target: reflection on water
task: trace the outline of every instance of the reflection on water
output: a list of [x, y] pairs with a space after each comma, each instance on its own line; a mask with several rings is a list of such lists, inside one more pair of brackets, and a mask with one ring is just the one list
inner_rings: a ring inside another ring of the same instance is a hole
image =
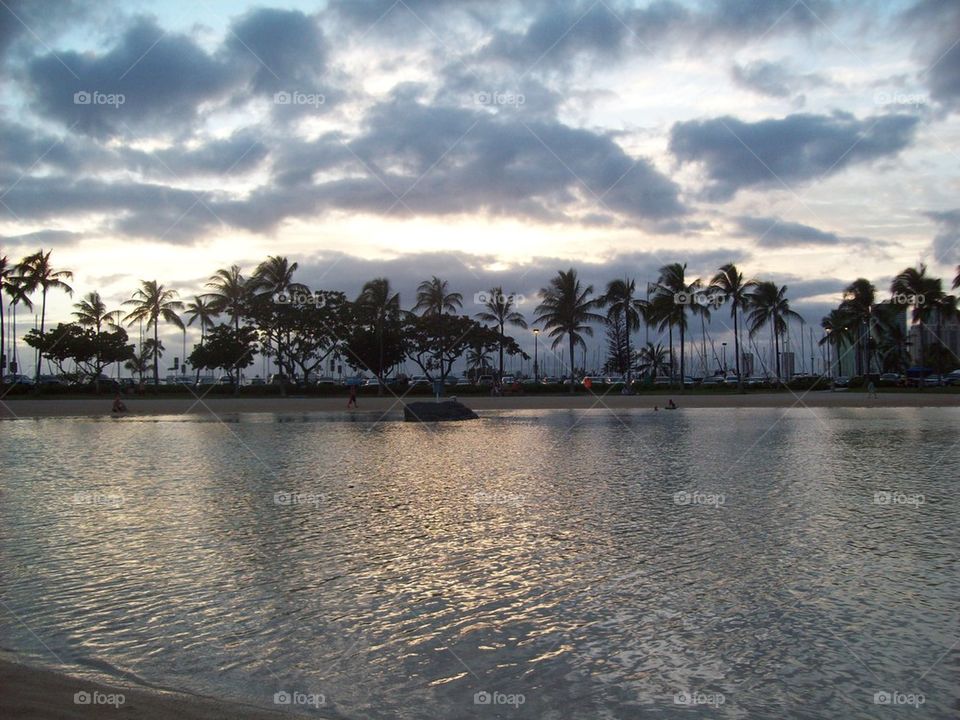
[[0, 430], [0, 570], [3, 580], [0, 644], [35, 663], [82, 669], [274, 707], [274, 692], [300, 693], [299, 702], [323, 699], [320, 715], [353, 718], [631, 717], [706, 714], [727, 717], [953, 717], [957, 711], [957, 549], [957, 409], [814, 410], [796, 409], [653, 412], [515, 411], [469, 423], [425, 427], [361, 416], [316, 422], [316, 416], [241, 416], [232, 422], [49, 420], [5, 422]]

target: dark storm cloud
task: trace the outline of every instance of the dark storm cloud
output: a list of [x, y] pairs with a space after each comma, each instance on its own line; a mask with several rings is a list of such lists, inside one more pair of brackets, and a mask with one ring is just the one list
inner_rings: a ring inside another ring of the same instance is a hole
[[237, 66], [209, 55], [188, 37], [165, 31], [151, 19], [140, 18], [127, 28], [109, 51], [97, 55], [70, 51], [44, 54], [32, 60], [26, 70], [28, 81], [25, 86], [37, 111], [83, 133], [102, 138], [127, 134], [126, 126], [140, 131], [169, 133], [173, 130], [192, 128], [197, 118], [200, 105], [226, 97], [237, 81]]
[[850, 114], [837, 112], [831, 115], [794, 114], [781, 119], [746, 122], [730, 116], [706, 120], [697, 120], [675, 123], [670, 134], [670, 150], [681, 163], [701, 163], [708, 179], [703, 194], [711, 201], [730, 200], [740, 189], [753, 187], [786, 189], [792, 185], [835, 174], [848, 167], [895, 155], [911, 144], [919, 119], [910, 115], [885, 115], [859, 120]]
[[937, 262], [947, 265], [960, 265], [960, 208], [949, 211], [931, 212], [925, 214], [937, 223], [937, 232], [931, 245], [931, 251]]
[[912, 32], [918, 37], [916, 53], [926, 65], [917, 78], [929, 87], [932, 98], [949, 110], [960, 110], [960, 12], [960, 4], [953, 0], [921, 0], [902, 15], [898, 24]]

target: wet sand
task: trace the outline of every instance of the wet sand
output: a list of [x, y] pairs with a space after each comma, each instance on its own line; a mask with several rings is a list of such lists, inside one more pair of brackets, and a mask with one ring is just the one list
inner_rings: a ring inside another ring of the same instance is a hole
[[[262, 710], [249, 705], [234, 703], [188, 694], [139, 688], [106, 685], [67, 675], [32, 668], [0, 658], [0, 717], [27, 720], [90, 720], [106, 718], [134, 718], [142, 720], [271, 720], [303, 717], [307, 715]], [[79, 704], [75, 698], [77, 693], [84, 693], [98, 704]]]
[[[766, 408], [819, 407], [960, 407], [960, 393], [930, 391], [920, 392], [880, 392], [874, 399], [864, 392], [839, 392], [821, 391], [803, 392], [719, 393], [653, 394], [628, 396], [614, 395], [528, 395], [499, 397], [479, 396], [460, 396], [459, 401], [478, 411], [530, 409], [651, 409], [656, 405], [661, 407], [672, 397], [681, 408]], [[335, 413], [354, 412], [346, 409], [346, 397], [206, 397], [201, 399], [183, 396], [158, 398], [146, 396], [125, 399], [130, 415], [178, 415], [185, 414], [215, 416], [243, 413]], [[112, 397], [54, 398], [8, 397], [0, 400], [0, 418], [17, 418], [91, 416], [110, 417]], [[402, 415], [403, 402], [431, 400], [424, 396], [388, 397], [360, 396], [358, 411]]]

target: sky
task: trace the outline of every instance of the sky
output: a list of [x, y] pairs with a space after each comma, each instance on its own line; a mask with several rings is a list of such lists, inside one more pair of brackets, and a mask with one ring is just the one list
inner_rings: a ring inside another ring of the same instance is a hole
[[[884, 289], [899, 270], [924, 261], [934, 273], [952, 280], [960, 257], [960, 4], [954, 0], [742, 0], [626, 2], [443, 0], [331, 0], [325, 3], [281, 2], [0, 0], [0, 252], [16, 259], [39, 248], [53, 249], [54, 265], [74, 270], [77, 295], [98, 289], [111, 306], [119, 306], [144, 279], [155, 279], [192, 297], [215, 270], [234, 264], [251, 269], [269, 254], [299, 262], [298, 281], [354, 295], [367, 278], [388, 276], [410, 308], [417, 282], [438, 274], [465, 296], [464, 312], [475, 313], [474, 294], [496, 284], [524, 296], [523, 312], [532, 315], [537, 292], [557, 270], [573, 266], [599, 290], [613, 277], [634, 277], [642, 288], [666, 262], [687, 262], [689, 277], [708, 277], [731, 260], [747, 275], [786, 284], [793, 304], [814, 327], [852, 279], [865, 276]], [[73, 297], [50, 298], [50, 319], [68, 321]]]

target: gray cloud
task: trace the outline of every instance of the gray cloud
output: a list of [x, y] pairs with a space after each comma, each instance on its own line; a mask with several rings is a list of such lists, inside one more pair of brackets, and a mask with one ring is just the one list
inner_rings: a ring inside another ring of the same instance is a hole
[[960, 265], [960, 208], [948, 211], [936, 212], [929, 212], [925, 215], [937, 223], [937, 232], [931, 244], [931, 251], [935, 259], [939, 263], [947, 265]]
[[817, 73], [800, 74], [793, 71], [785, 61], [776, 61], [757, 60], [744, 65], [734, 64], [730, 74], [737, 84], [758, 93], [773, 97], [788, 98], [803, 90], [819, 87], [828, 84], [827, 80]]
[[728, 200], [743, 188], [783, 188], [784, 184], [801, 183], [837, 173], [848, 167], [894, 155], [908, 146], [912, 140], [918, 123], [918, 117], [907, 115], [890, 115], [871, 117], [860, 120], [849, 114], [837, 112], [831, 115], [794, 114], [781, 119], [770, 119], [751, 123], [729, 116], [707, 120], [697, 120], [675, 123], [670, 134], [670, 150], [681, 163], [701, 162], [708, 180], [703, 194], [711, 201]]
[[898, 18], [898, 26], [907, 28], [918, 37], [916, 53], [926, 65], [917, 78], [928, 85], [932, 98], [951, 111], [960, 110], [960, 45], [957, 41], [960, 30], [960, 4], [952, 0], [919, 0]]
[[[165, 31], [151, 19], [140, 18], [129, 26], [111, 49], [99, 55], [69, 51], [43, 55], [32, 60], [27, 67], [27, 87], [37, 111], [83, 133], [102, 138], [129, 134], [126, 128], [170, 134], [171, 130], [191, 128], [197, 118], [200, 105], [225, 98], [238, 80], [238, 66], [210, 56], [188, 37]], [[85, 104], [78, 103], [78, 93], [88, 93], [90, 101]], [[122, 105], [109, 98], [123, 97]], [[94, 93], [100, 93], [104, 101], [98, 102]]]

